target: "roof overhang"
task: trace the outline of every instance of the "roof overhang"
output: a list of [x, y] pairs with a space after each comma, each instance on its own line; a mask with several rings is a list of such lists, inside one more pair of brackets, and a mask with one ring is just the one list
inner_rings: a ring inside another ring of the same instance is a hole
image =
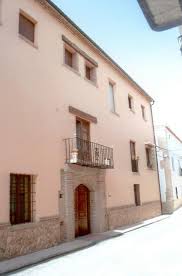
[[137, 0], [149, 24], [152, 29], [156, 31], [162, 31], [175, 27], [182, 25], [182, 0]]

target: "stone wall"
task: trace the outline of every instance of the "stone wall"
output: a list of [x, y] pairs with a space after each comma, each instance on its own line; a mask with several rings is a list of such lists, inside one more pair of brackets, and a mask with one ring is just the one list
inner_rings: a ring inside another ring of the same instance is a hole
[[0, 225], [0, 260], [4, 258], [9, 258], [14, 257], [19, 255], [23, 255], [28, 253], [53, 246], [58, 244], [63, 238], [63, 230], [62, 232], [59, 219], [56, 215], [55, 217], [47, 217], [40, 219], [40, 222], [23, 224], [19, 225], [13, 225], [13, 226], [6, 224]]
[[106, 203], [105, 180], [105, 170], [103, 170], [96, 168], [83, 167], [76, 165], [65, 165], [64, 171], [62, 171], [62, 187], [64, 206], [64, 218], [65, 240], [71, 240], [75, 238], [75, 209], [74, 194], [76, 187], [82, 184], [86, 186], [89, 190], [90, 194], [90, 227], [91, 233], [103, 232], [107, 230], [106, 219]]
[[155, 202], [150, 202], [144, 203], [140, 206], [131, 205], [109, 208], [107, 212], [108, 220], [108, 228], [111, 230], [116, 228], [117, 227], [128, 225], [131, 225], [135, 223], [161, 215], [161, 206], [160, 201], [153, 201]]

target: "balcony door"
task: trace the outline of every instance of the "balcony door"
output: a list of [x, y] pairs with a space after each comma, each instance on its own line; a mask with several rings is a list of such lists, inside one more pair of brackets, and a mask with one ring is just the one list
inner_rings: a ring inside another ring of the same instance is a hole
[[90, 124], [89, 122], [79, 118], [76, 118], [76, 129], [77, 143], [77, 147], [79, 151], [78, 152], [78, 159], [83, 162], [83, 161], [87, 163], [88, 162], [90, 161]]

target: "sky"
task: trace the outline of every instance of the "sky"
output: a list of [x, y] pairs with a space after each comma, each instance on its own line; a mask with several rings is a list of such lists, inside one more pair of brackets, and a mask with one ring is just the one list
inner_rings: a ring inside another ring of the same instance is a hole
[[126, 72], [154, 98], [155, 102], [153, 111], [154, 113], [155, 124], [164, 124], [169, 126], [176, 134], [182, 138], [182, 129], [181, 125], [182, 111], [182, 56], [179, 50], [179, 45], [177, 39], [179, 32], [178, 28], [174, 28], [163, 32], [154, 32], [149, 26], [136, 0], [51, 0], [57, 5], [85, 32], [115, 60]]

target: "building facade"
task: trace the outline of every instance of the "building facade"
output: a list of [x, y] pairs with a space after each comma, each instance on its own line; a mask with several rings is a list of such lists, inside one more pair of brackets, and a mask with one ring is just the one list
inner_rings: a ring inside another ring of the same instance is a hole
[[78, 236], [96, 232], [101, 232], [121, 226], [134, 223], [160, 214], [161, 210], [158, 177], [156, 167], [153, 126], [151, 109], [152, 99], [145, 91], [96, 44], [50, 1], [42, 0], [16, 0], [12, 1], [0, 0], [0, 34], [1, 38], [0, 49], [0, 73], [1, 95], [0, 108], [1, 112], [0, 121], [1, 140], [0, 171], [0, 258], [12, 257], [55, 245], [65, 240], [71, 240]]
[[162, 213], [171, 213], [182, 205], [182, 142], [170, 128], [165, 126], [158, 126], [154, 129], [156, 129], [156, 139], [158, 148], [157, 149], [158, 163], [160, 182], [162, 208]]

